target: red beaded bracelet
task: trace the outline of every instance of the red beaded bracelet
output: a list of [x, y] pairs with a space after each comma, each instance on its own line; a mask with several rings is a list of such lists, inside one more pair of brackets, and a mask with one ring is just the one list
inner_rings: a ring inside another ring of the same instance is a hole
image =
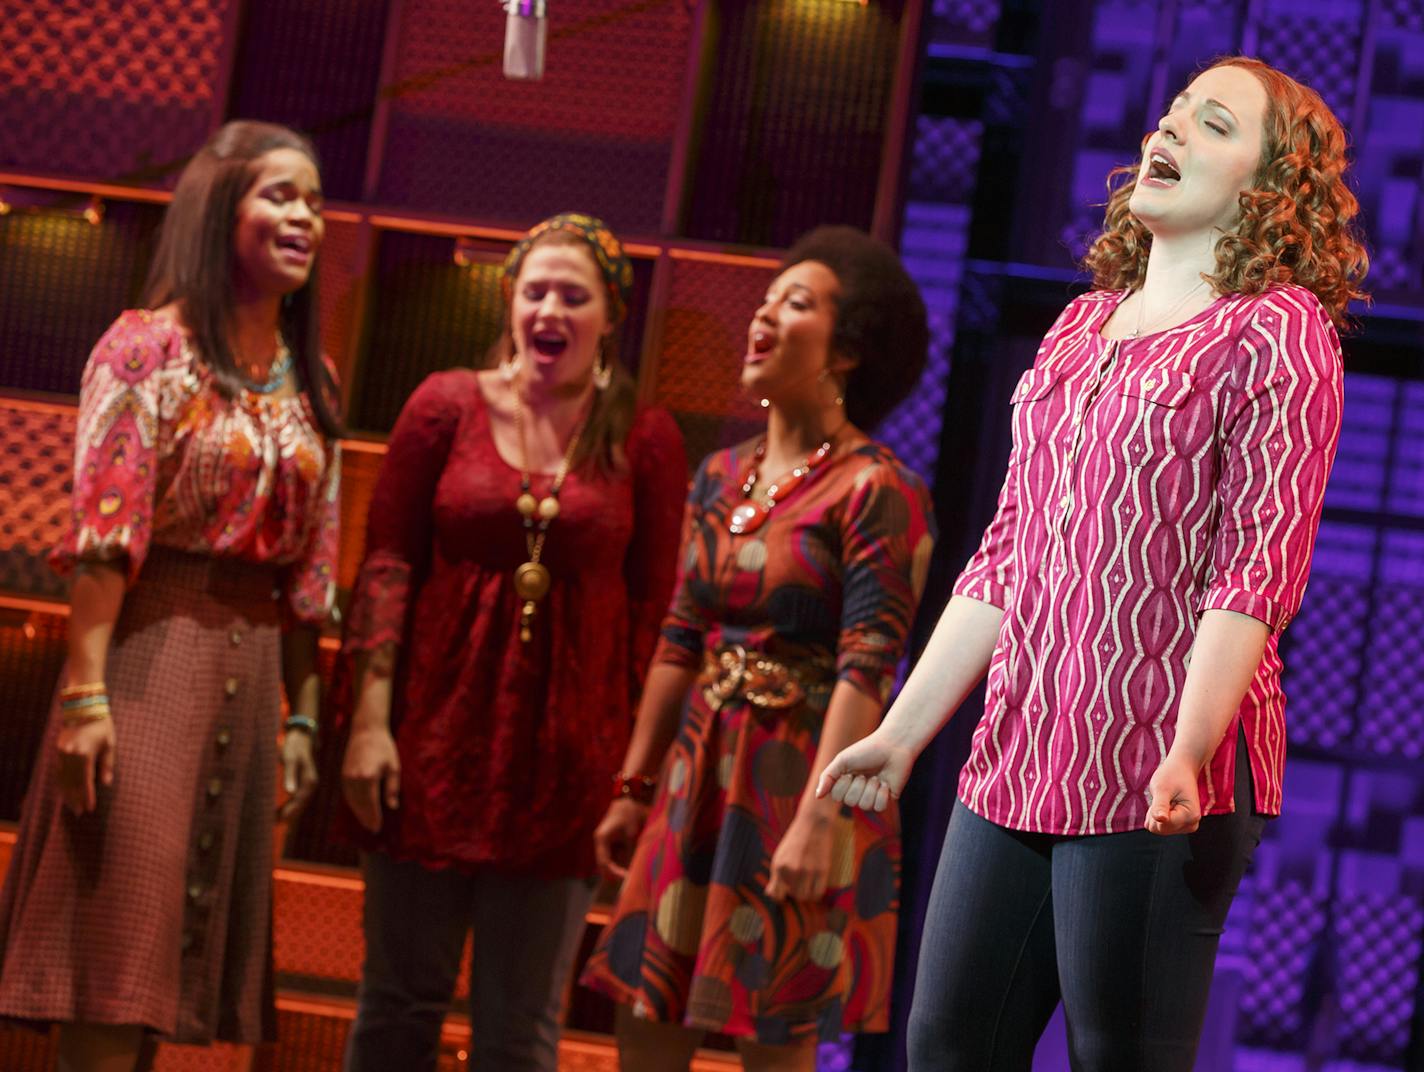
[[621, 772], [613, 776], [615, 786], [614, 799], [629, 798], [640, 804], [649, 805], [653, 802], [656, 790], [657, 780], [652, 776], [637, 774], [628, 775]]

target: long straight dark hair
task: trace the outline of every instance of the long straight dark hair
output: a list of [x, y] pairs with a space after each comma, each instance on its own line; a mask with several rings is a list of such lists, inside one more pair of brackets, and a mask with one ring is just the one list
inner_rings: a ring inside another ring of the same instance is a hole
[[[232, 398], [244, 388], [228, 339], [235, 306], [233, 237], [238, 206], [256, 178], [256, 161], [266, 153], [281, 149], [297, 150], [318, 164], [315, 148], [306, 138], [282, 125], [240, 119], [224, 124], [183, 169], [163, 221], [158, 246], [143, 293], [142, 304], [149, 309], [176, 302], [200, 357], [209, 367], [222, 396]], [[315, 264], [305, 286], [282, 299], [279, 326], [294, 356], [299, 387], [311, 405], [324, 435], [335, 439], [343, 434], [335, 385], [322, 356]]]

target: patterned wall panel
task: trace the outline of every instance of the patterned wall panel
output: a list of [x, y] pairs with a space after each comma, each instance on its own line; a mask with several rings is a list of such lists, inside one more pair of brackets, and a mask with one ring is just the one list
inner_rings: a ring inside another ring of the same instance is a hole
[[1000, 0], [933, 0], [929, 6], [929, 40], [936, 45], [950, 45], [976, 47], [988, 47], [993, 43], [994, 33], [1000, 18]]
[[116, 202], [107, 204], [102, 222], [93, 226], [72, 211], [15, 212], [0, 219], [0, 382], [6, 388], [77, 394], [80, 374], [91, 348], [119, 312], [137, 301], [152, 250], [153, 236], [162, 214], [161, 206]]
[[754, 434], [765, 422], [757, 401], [744, 393], [740, 384], [741, 357], [745, 353], [748, 326], [774, 274], [774, 267], [674, 256], [657, 367], [654, 401], [674, 412], [685, 436], [689, 461], [694, 465], [713, 450]]
[[1247, 30], [1247, 44], [1256, 55], [1314, 88], [1346, 127], [1352, 123], [1359, 76], [1362, 40], [1366, 23], [1365, 0], [1268, 0], [1254, 8], [1255, 21]]
[[48, 568], [46, 557], [67, 529], [71, 470], [73, 465], [73, 413], [56, 407], [36, 406], [0, 398], [0, 591], [40, 598], [64, 598], [66, 583]]
[[1334, 934], [1338, 949], [1340, 1018], [1338, 1032], [1341, 1056], [1396, 1065], [1403, 1060], [1409, 1045], [1414, 998], [1418, 983], [1424, 919], [1424, 910], [1414, 897], [1363, 893], [1340, 904], [1334, 918]]
[[324, 190], [328, 197], [350, 201], [361, 200], [390, 0], [303, 0], [302, 4], [275, 0], [244, 0], [242, 33], [236, 57], [227, 114], [231, 118], [256, 118], [287, 124], [310, 134], [321, 158]]
[[7, 136], [0, 140], [0, 166], [109, 179], [162, 180], [202, 143], [212, 128], [225, 87], [221, 83], [224, 21], [233, 0], [95, 0], [80, 5], [58, 0], [8, 0], [0, 6], [0, 122]]
[[359, 326], [356, 322], [358, 292], [363, 282], [357, 270], [365, 263], [364, 236], [368, 234], [359, 224], [328, 217], [321, 255], [318, 281], [323, 350], [332, 358], [344, 380], [349, 379], [355, 360], [354, 348]]
[[527, 225], [554, 212], [575, 209], [601, 215], [615, 227], [646, 234], [658, 231], [684, 82], [692, 23], [688, 5], [660, 0], [566, 0], [553, 8], [549, 24], [545, 78], [537, 82], [507, 81], [500, 73], [505, 17], [496, 3], [471, 4], [460, 0], [411, 0], [402, 4], [398, 57], [392, 83], [382, 88], [391, 105], [378, 197], [383, 202]]
[[868, 228], [874, 206], [886, 117], [893, 81], [901, 4], [892, 0], [864, 6], [836, 0], [728, 0], [723, 4], [698, 157], [686, 211], [685, 233], [699, 238], [764, 246], [789, 246], [799, 234], [820, 223], [848, 223]]

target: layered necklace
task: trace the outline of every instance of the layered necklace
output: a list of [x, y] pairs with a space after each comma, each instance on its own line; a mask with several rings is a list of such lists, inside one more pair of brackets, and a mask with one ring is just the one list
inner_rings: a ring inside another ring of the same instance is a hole
[[728, 529], [734, 535], [750, 534], [761, 527], [778, 501], [789, 495], [823, 462], [832, 450], [834, 436], [826, 440], [802, 462], [791, 470], [786, 476], [771, 484], [759, 498], [753, 500], [752, 493], [759, 479], [761, 465], [765, 457], [767, 445], [764, 437], [755, 449], [751, 467], [741, 487], [741, 495], [744, 501], [733, 510], [729, 518]]
[[[253, 377], [245, 377], [245, 388], [250, 392], [263, 395], [271, 394], [281, 388], [293, 367], [293, 356], [280, 333], [277, 337], [277, 348], [273, 359], [269, 366], [264, 380], [260, 383]], [[253, 370], [250, 365], [248, 371]]]
[[587, 415], [576, 425], [547, 495], [538, 500], [533, 496], [524, 426], [523, 401], [517, 388], [511, 383], [515, 406], [514, 411], [521, 461], [521, 492], [514, 504], [522, 519], [525, 535], [527, 560], [516, 568], [514, 576], [515, 593], [523, 601], [520, 616], [520, 640], [527, 644], [532, 638], [532, 626], [538, 603], [549, 591], [551, 580], [549, 570], [540, 560], [549, 526], [560, 513], [559, 495], [588, 419]]

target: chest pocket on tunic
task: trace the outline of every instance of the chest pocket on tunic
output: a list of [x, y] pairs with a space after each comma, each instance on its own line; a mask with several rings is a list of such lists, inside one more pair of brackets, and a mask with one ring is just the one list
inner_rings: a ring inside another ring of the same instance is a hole
[[1034, 451], [1052, 436], [1049, 401], [1061, 376], [1056, 368], [1029, 368], [1022, 376], [1009, 399], [1012, 412], [1012, 449], [1009, 461], [1010, 466], [1025, 462]]
[[1173, 440], [1174, 424], [1182, 416], [1181, 411], [1191, 394], [1193, 381], [1189, 373], [1167, 369], [1158, 369], [1128, 373], [1110, 394], [1117, 404], [1118, 412], [1104, 415], [1109, 422], [1107, 426], [1121, 429], [1121, 449], [1129, 464], [1140, 466], [1178, 452]]

